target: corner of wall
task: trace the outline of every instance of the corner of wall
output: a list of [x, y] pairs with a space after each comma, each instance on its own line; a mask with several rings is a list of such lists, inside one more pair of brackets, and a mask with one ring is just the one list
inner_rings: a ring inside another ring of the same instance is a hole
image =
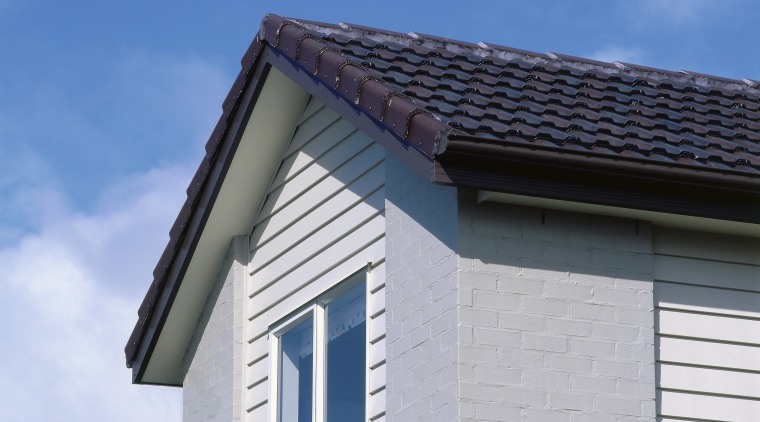
[[207, 299], [205, 307], [198, 321], [193, 337], [183, 360], [185, 375], [183, 383], [183, 421], [205, 420], [209, 418], [220, 417], [226, 420], [239, 420], [241, 415], [242, 387], [242, 376], [243, 310], [243, 286], [245, 274], [247, 243], [247, 236], [235, 236], [232, 241], [228, 251], [220, 267], [216, 281]]
[[433, 185], [388, 153], [386, 159], [386, 284], [387, 376], [387, 419], [391, 421], [456, 421], [458, 416], [457, 393], [457, 286], [456, 231], [457, 195], [456, 188]]

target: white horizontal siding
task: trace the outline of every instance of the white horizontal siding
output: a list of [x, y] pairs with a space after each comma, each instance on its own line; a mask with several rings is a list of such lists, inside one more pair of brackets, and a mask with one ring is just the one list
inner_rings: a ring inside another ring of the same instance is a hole
[[[760, 402], [758, 401], [726, 397], [719, 397], [708, 395], [692, 394], [673, 391], [658, 391], [657, 398], [661, 406], [661, 414], [671, 415], [688, 413], [690, 415], [676, 420], [705, 421], [757, 422], [760, 414]], [[673, 420], [666, 417], [661, 420]]]
[[756, 259], [759, 243], [753, 240], [682, 232], [661, 232], [656, 237], [654, 267], [655, 282], [658, 412], [661, 421], [680, 420], [760, 421], [760, 262]]
[[[269, 409], [270, 346], [269, 327], [289, 314], [308, 304], [331, 287], [373, 262], [373, 267], [368, 278], [368, 357], [380, 354], [375, 349], [385, 347], [371, 337], [384, 336], [384, 198], [384, 151], [334, 112], [312, 99], [306, 107], [269, 189], [267, 197], [255, 220], [250, 239], [249, 279], [246, 291], [246, 320], [245, 335], [248, 340], [245, 352], [245, 408], [251, 421], [267, 420]], [[377, 400], [385, 382], [383, 366], [368, 361], [368, 389], [373, 388], [372, 394], [368, 393], [368, 407], [373, 413], [369, 417], [381, 417], [386, 403]]]
[[663, 362], [686, 364], [696, 366], [704, 366], [749, 371], [760, 371], [760, 358], [757, 347], [687, 339], [659, 336], [658, 344], [659, 352], [658, 361]]
[[689, 312], [660, 309], [657, 312], [658, 330], [660, 334], [689, 337], [695, 339], [714, 340], [728, 342], [760, 344], [760, 320], [753, 319], [735, 318], [712, 314], [701, 314]]
[[760, 268], [756, 265], [743, 264], [694, 258], [660, 255], [655, 255], [654, 262], [654, 270], [659, 281], [686, 282], [697, 285], [708, 286], [718, 286], [722, 288], [760, 292]]
[[662, 385], [667, 385], [669, 389], [747, 397], [760, 397], [760, 378], [757, 374], [738, 371], [727, 371], [720, 369], [705, 368], [666, 364], [662, 364], [658, 370]]

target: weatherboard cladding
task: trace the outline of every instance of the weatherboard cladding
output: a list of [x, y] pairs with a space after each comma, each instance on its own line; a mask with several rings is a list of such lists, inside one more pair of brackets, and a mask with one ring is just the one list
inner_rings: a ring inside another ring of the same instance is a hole
[[[494, 148], [538, 151], [558, 157], [584, 156], [589, 165], [599, 162], [630, 163], [662, 178], [660, 171], [676, 169], [688, 175], [703, 176], [711, 174], [725, 180], [738, 180], [756, 191], [760, 180], [760, 92], [757, 81], [719, 78], [691, 72], [673, 72], [624, 63], [612, 64], [552, 53], [540, 54], [485, 43], [473, 44], [420, 34], [402, 34], [348, 24], [333, 25], [293, 20], [269, 14], [264, 20], [260, 31], [241, 61], [242, 69], [223, 105], [223, 113], [207, 144], [206, 155], [187, 192], [188, 197], [170, 233], [170, 240], [154, 272], [154, 280], [139, 311], [139, 320], [125, 349], [128, 365], [133, 362], [165, 280], [178, 255], [193, 243], [187, 238], [189, 224], [195, 218], [205, 189], [222, 151], [232, 140], [226, 139], [246, 87], [262, 69], [259, 61], [268, 47], [294, 61], [405, 143], [434, 162], [457, 148], [491, 152]], [[627, 166], [620, 173], [631, 171]]]
[[385, 346], [378, 341], [385, 335], [384, 312], [384, 300], [385, 212], [385, 150], [333, 110], [312, 97], [306, 108], [290, 142], [282, 157], [280, 166], [272, 181], [250, 236], [249, 280], [246, 289], [246, 317], [247, 323], [244, 359], [244, 408], [253, 420], [266, 420], [269, 413], [270, 385], [270, 327], [304, 304], [334, 287], [342, 280], [371, 263], [372, 269], [367, 276], [368, 377], [372, 385], [366, 397], [371, 410], [368, 415], [373, 420], [385, 410], [385, 402], [378, 393], [384, 386]]

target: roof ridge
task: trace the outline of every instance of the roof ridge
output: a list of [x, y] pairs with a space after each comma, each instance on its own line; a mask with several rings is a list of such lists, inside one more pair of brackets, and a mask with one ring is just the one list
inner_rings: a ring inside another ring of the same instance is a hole
[[747, 78], [739, 80], [685, 70], [674, 71], [618, 61], [607, 62], [552, 52], [540, 53], [485, 42], [473, 43], [415, 32], [402, 33], [343, 22], [333, 25], [291, 18], [282, 18], [307, 30], [326, 35], [338, 34], [353, 38], [365, 38], [378, 42], [393, 42], [406, 46], [415, 46], [432, 50], [441, 49], [457, 54], [471, 54], [486, 59], [496, 58], [506, 61], [520, 60], [536, 65], [559, 67], [565, 66], [584, 71], [597, 71], [609, 75], [624, 75], [647, 81], [656, 85], [663, 83], [674, 82], [710, 89], [726, 90], [751, 96], [756, 100], [760, 100], [760, 81]]

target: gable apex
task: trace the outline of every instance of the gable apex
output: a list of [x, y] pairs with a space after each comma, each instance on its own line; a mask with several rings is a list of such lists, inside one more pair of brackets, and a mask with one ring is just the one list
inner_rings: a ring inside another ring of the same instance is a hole
[[[241, 63], [241, 71], [222, 106], [222, 114], [206, 146], [206, 154], [187, 191], [188, 197], [170, 232], [170, 240], [153, 274], [154, 279], [138, 313], [138, 321], [125, 349], [127, 366], [132, 368], [135, 382], [177, 384], [177, 368], [155, 369], [182, 352], [193, 330], [184, 320], [193, 321], [210, 286], [205, 277], [214, 270], [213, 260], [225, 251], [231, 237], [250, 229], [252, 214], [240, 219], [233, 210], [257, 208], [283, 149], [306, 98], [313, 95], [432, 183], [519, 196], [754, 224], [760, 223], [760, 92], [755, 80], [733, 80], [691, 72], [675, 72], [624, 63], [606, 63], [554, 53], [540, 54], [483, 42], [475, 44], [417, 33], [404, 34], [345, 23], [327, 24], [267, 15]], [[235, 165], [242, 156], [255, 158], [255, 164]]]

